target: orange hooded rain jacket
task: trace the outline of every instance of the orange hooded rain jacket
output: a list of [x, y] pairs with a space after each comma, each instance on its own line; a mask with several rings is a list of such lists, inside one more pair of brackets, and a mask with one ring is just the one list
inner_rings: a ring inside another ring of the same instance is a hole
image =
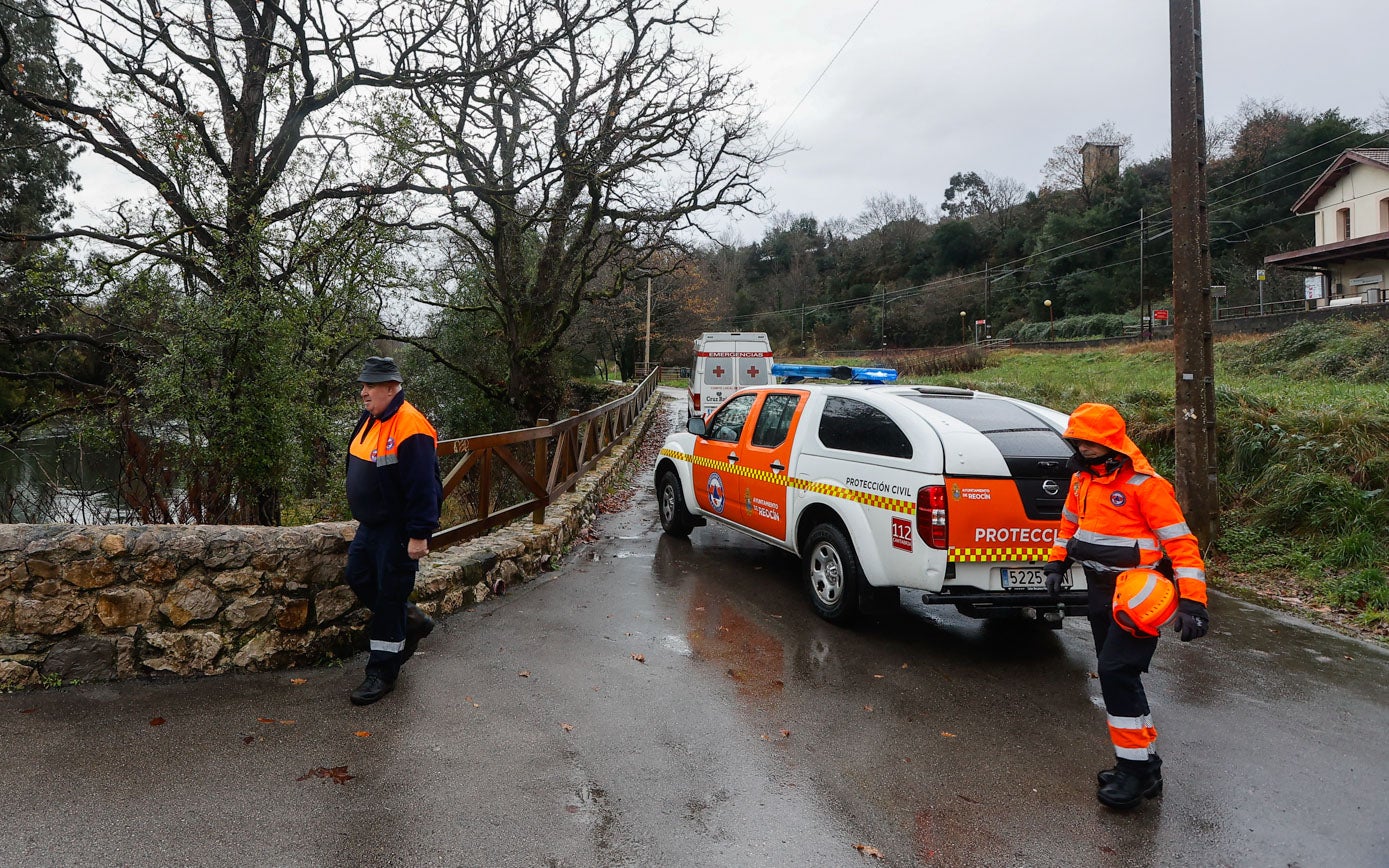
[[1126, 424], [1117, 410], [1107, 404], [1085, 403], [1071, 414], [1064, 438], [1100, 444], [1128, 457], [1117, 469], [1099, 476], [1085, 469], [1073, 475], [1050, 560], [1069, 560], [1091, 570], [1114, 575], [1133, 566], [1155, 567], [1165, 552], [1171, 558], [1181, 598], [1207, 604], [1206, 577], [1199, 545], [1184, 518], [1171, 483], [1157, 474], [1135, 443], [1126, 435]]

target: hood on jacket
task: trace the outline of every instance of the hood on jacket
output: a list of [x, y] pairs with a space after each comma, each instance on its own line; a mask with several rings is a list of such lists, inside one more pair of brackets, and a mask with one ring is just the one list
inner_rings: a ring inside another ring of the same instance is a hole
[[1099, 444], [1128, 457], [1136, 472], [1154, 476], [1158, 475], [1139, 448], [1127, 435], [1125, 421], [1116, 409], [1110, 405], [1097, 403], [1083, 403], [1070, 416], [1063, 437], [1069, 440], [1083, 440]]

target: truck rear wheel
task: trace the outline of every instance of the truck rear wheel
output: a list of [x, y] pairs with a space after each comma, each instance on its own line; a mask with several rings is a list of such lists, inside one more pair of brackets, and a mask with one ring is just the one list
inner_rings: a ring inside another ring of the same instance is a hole
[[678, 537], [688, 537], [695, 524], [693, 518], [686, 507], [678, 474], [673, 470], [667, 469], [659, 476], [657, 488], [660, 521], [665, 533]]
[[810, 602], [816, 613], [829, 622], [839, 625], [849, 625], [858, 613], [857, 599], [862, 580], [861, 568], [851, 543], [842, 529], [835, 524], [821, 524], [814, 528], [808, 536], [803, 557], [803, 573]]

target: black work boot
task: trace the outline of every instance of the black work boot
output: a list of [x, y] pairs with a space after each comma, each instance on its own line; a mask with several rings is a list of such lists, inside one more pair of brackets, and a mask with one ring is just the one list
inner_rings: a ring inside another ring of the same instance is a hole
[[350, 702], [355, 705], [367, 705], [378, 701], [393, 689], [394, 682], [386, 679], [376, 673], [368, 672], [364, 680], [350, 695]]
[[1120, 760], [1113, 771], [1112, 777], [1097, 790], [1097, 799], [1107, 806], [1119, 809], [1130, 809], [1137, 806], [1144, 798], [1153, 798], [1161, 792], [1160, 759], [1156, 763], [1151, 759], [1147, 762]]
[[405, 643], [401, 653], [401, 660], [402, 664], [411, 658], [415, 652], [420, 641], [430, 635], [435, 626], [435, 621], [421, 610], [417, 605], [412, 602], [407, 604], [406, 617], [406, 630]]
[[[1158, 754], [1152, 754], [1148, 762], [1148, 769], [1152, 778], [1152, 785], [1156, 787], [1155, 791], [1151, 793], [1145, 792], [1144, 795], [1150, 798], [1157, 795], [1161, 792], [1162, 784], [1161, 767], [1163, 762]], [[1117, 767], [1099, 771], [1097, 775], [1098, 786], [1103, 787], [1111, 781], [1117, 771]]]

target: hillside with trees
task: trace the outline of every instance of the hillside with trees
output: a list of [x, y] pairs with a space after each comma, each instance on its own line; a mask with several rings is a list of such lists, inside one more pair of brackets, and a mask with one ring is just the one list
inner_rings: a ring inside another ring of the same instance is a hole
[[[1058, 145], [1042, 169], [1043, 184], [1035, 190], [977, 167], [955, 173], [934, 210], [904, 192], [871, 197], [857, 218], [822, 220], [810, 215], [778, 215], [758, 242], [700, 252], [698, 259], [710, 290], [720, 294], [708, 307], [729, 313], [705, 326], [767, 331], [782, 354], [960, 343], [963, 310], [971, 338], [975, 319], [987, 319], [993, 336], [1037, 340], [1046, 337], [1049, 299], [1056, 319], [1088, 317], [1095, 334], [1120, 334], [1125, 324], [1138, 325], [1140, 303], [1150, 310], [1171, 294], [1170, 167], [1167, 155], [1132, 161], [1130, 139], [1107, 123]], [[1269, 102], [1249, 102], [1211, 133], [1209, 175], [1213, 283], [1228, 286], [1227, 306], [1258, 303], [1255, 271], [1267, 254], [1313, 244], [1313, 221], [1292, 214], [1289, 207], [1341, 151], [1389, 140], [1384, 118], [1366, 120], [1344, 117], [1338, 110], [1304, 111]], [[1080, 150], [1087, 141], [1113, 144], [1119, 160], [1116, 169], [1085, 179]], [[1301, 298], [1301, 275], [1274, 273], [1265, 293], [1267, 301]]]

